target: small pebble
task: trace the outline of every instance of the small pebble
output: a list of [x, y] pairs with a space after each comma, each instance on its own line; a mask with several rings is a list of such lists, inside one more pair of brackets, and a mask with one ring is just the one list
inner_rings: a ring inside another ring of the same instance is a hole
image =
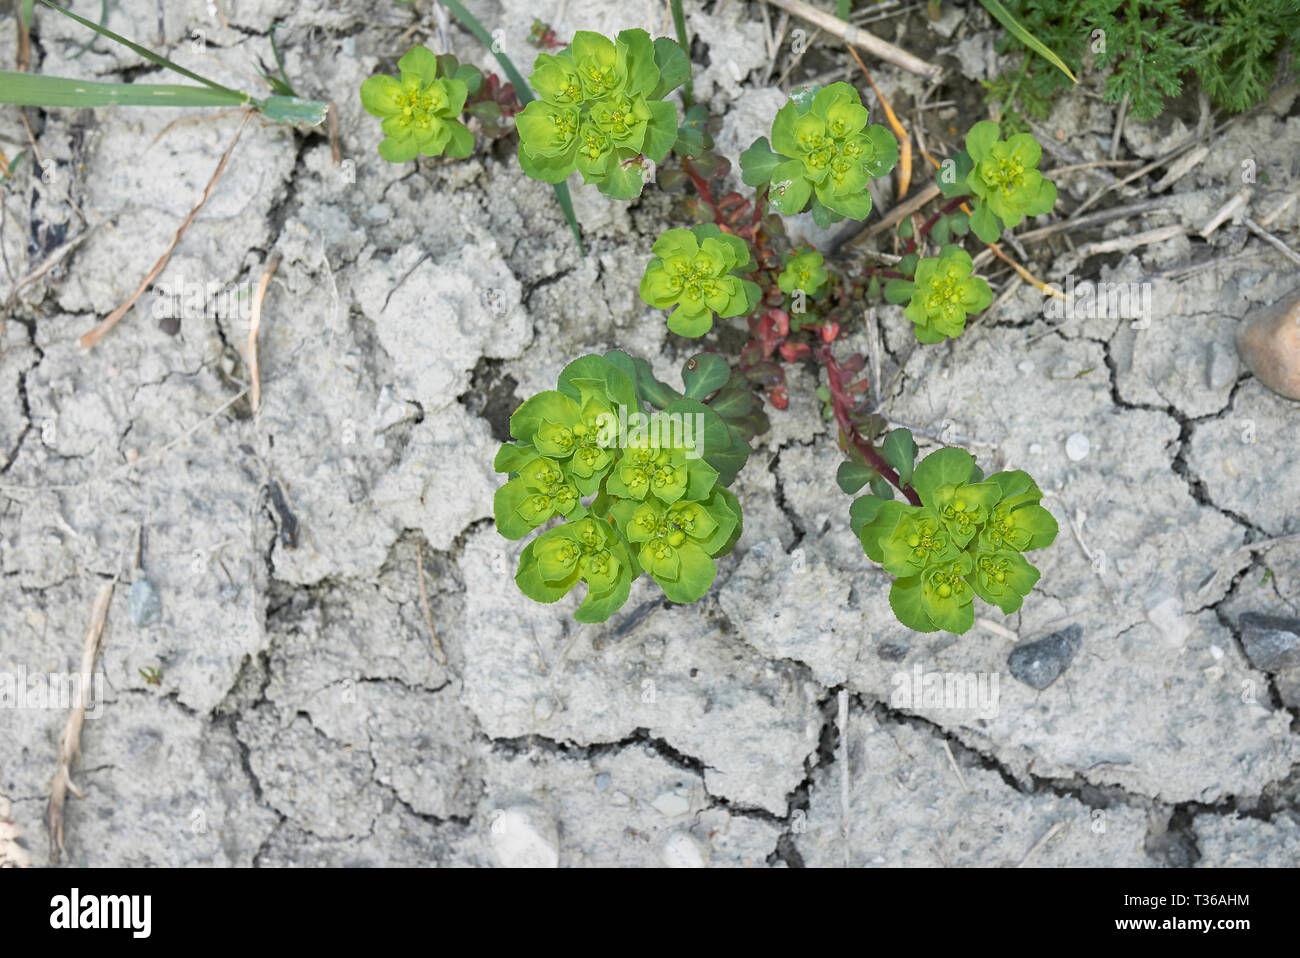
[[1241, 616], [1242, 643], [1248, 657], [1255, 667], [1268, 672], [1275, 672], [1300, 666], [1300, 619], [1288, 618], [1250, 613]]
[[1032, 443], [1029, 447], [1029, 453], [1036, 456], [1042, 454], [1043, 448], [1039, 443]]
[[707, 868], [709, 857], [708, 849], [698, 840], [686, 832], [677, 831], [670, 835], [665, 843], [662, 853], [662, 860], [668, 868]]
[[132, 583], [128, 596], [128, 616], [132, 623], [138, 627], [148, 626], [160, 621], [162, 612], [160, 596], [156, 588], [147, 578], [141, 577]]
[[1207, 363], [1207, 382], [1209, 389], [1214, 390], [1224, 389], [1232, 384], [1236, 379], [1238, 371], [1238, 358], [1235, 352], [1231, 347], [1219, 342], [1213, 342], [1210, 347]]
[[1082, 460], [1090, 453], [1090, 442], [1087, 436], [1081, 433], [1074, 433], [1069, 436], [1066, 441], [1066, 453], [1069, 460], [1077, 462]]
[[543, 695], [538, 697], [535, 702], [534, 711], [534, 716], [539, 720], [545, 720], [550, 718], [554, 713], [554, 701], [548, 696]]
[[660, 795], [651, 803], [653, 807], [666, 817], [673, 818], [687, 813], [690, 809], [690, 804], [686, 797], [673, 792], [665, 792]]
[[503, 811], [493, 819], [490, 830], [490, 843], [495, 859], [502, 868], [558, 868], [558, 830], [554, 819], [535, 805], [517, 805]]
[[604, 791], [609, 788], [611, 781], [611, 775], [605, 771], [596, 776], [595, 784], [597, 791]]
[[1008, 666], [1012, 675], [1020, 681], [1040, 691], [1051, 685], [1071, 664], [1082, 644], [1082, 627], [1076, 623], [1064, 629], [1037, 640], [1017, 645], [1008, 656]]
[[1032, 372], [1035, 367], [1033, 362], [1028, 360], [1024, 360], [1017, 364], [1017, 369], [1023, 374], [1028, 374]]

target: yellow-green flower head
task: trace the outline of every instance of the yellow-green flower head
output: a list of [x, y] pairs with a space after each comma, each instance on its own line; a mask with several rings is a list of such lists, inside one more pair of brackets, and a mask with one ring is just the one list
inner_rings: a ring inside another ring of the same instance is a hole
[[363, 107], [371, 114], [381, 118], [385, 138], [379, 145], [380, 156], [391, 162], [406, 162], [419, 155], [465, 157], [473, 150], [473, 135], [458, 119], [468, 93], [467, 83], [455, 77], [439, 77], [438, 58], [424, 46], [415, 46], [398, 63], [400, 78], [380, 74], [366, 79], [362, 84], [360, 93]]
[[639, 286], [641, 300], [658, 309], [674, 309], [667, 320], [669, 329], [682, 336], [699, 337], [712, 328], [714, 314], [725, 318], [751, 312], [759, 298], [758, 286], [734, 273], [750, 264], [749, 246], [739, 237], [722, 232], [715, 224], [706, 224], [692, 229], [673, 229], [662, 234], [651, 249], [655, 256], [648, 265]]
[[589, 31], [578, 31], [569, 47], [557, 54], [539, 53], [529, 81], [541, 99], [529, 103], [516, 118], [521, 168], [532, 178], [558, 184], [576, 170], [605, 193], [616, 198], [632, 198], [640, 193], [643, 177], [642, 155], [657, 163], [662, 162], [678, 137], [675, 106], [662, 98], [669, 91], [661, 88], [660, 49], [643, 30], [626, 30], [614, 40]]
[[923, 505], [906, 505], [868, 495], [855, 501], [849, 515], [867, 556], [898, 577], [890, 592], [890, 605], [901, 623], [919, 632], [942, 630], [960, 634], [973, 626], [972, 596], [976, 596], [1008, 613], [1019, 609], [1024, 596], [1031, 591], [1040, 574], [1020, 553], [1049, 545], [1058, 533], [1056, 521], [1039, 503], [1042, 493], [1024, 471], [999, 472], [985, 479], [968, 452], [950, 447], [933, 452], [916, 466], [909, 483]]
[[651, 494], [641, 502], [624, 499], [615, 504], [611, 511], [615, 526], [631, 546], [641, 568], [653, 577], [673, 602], [694, 602], [707, 590], [717, 572], [713, 558], [730, 548], [739, 526], [739, 507], [734, 497], [723, 488], [712, 489], [705, 499], [686, 499], [670, 504]]
[[991, 289], [984, 279], [971, 276], [973, 265], [971, 256], [956, 245], [945, 247], [939, 257], [922, 259], [918, 261], [911, 298], [904, 310], [905, 317], [914, 324], [916, 337], [921, 342], [932, 343], [959, 336], [964, 329], [967, 315], [987, 308], [992, 300]]
[[788, 215], [801, 212], [815, 196], [814, 212], [821, 210], [831, 220], [846, 217], [862, 219], [870, 212], [871, 202], [867, 187], [869, 179], [887, 174], [898, 160], [898, 143], [890, 132], [879, 125], [867, 125], [868, 114], [855, 88], [841, 81], [823, 88], [814, 95], [795, 96], [778, 112], [770, 132], [775, 164], [770, 175], [772, 204], [780, 213]]
[[784, 293], [792, 293], [796, 288], [811, 296], [817, 295], [828, 279], [828, 272], [823, 268], [824, 257], [815, 250], [807, 250], [791, 257], [778, 278], [778, 286]]
[[493, 468], [510, 476], [493, 498], [497, 530], [508, 539], [520, 539], [558, 519], [568, 520], [540, 533], [522, 550], [515, 578], [522, 593], [538, 602], [556, 602], [580, 581], [587, 583], [587, 595], [574, 616], [581, 622], [603, 622], [627, 601], [632, 580], [645, 571], [653, 576], [673, 602], [693, 602], [706, 592], [716, 573], [715, 558], [730, 551], [739, 535], [740, 507], [734, 496], [718, 484], [721, 473], [701, 457], [688, 455], [697, 445], [687, 440], [681, 417], [695, 413], [666, 407], [662, 415], [679, 417], [676, 430], [627, 423], [628, 416], [644, 412], [634, 381], [622, 365], [599, 355], [585, 355], [563, 368], [556, 388], [530, 396], [510, 417], [511, 441], [500, 446]]
[[1016, 134], [1004, 141], [998, 139], [998, 125], [990, 120], [974, 124], [967, 136], [965, 145], [974, 165], [967, 177], [967, 186], [980, 200], [971, 218], [971, 227], [982, 240], [993, 242], [1000, 231], [997, 221], [1009, 229], [1018, 226], [1024, 217], [1045, 214], [1055, 205], [1057, 194], [1056, 186], [1037, 169], [1041, 156], [1041, 147], [1033, 136], [1027, 133]]

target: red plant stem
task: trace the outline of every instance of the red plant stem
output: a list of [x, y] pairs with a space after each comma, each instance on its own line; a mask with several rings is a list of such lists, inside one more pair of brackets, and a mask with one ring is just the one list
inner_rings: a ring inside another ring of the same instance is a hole
[[941, 217], [956, 210], [964, 203], [972, 198], [964, 195], [951, 200], [929, 218], [920, 228], [909, 241], [903, 255], [907, 255], [915, 251], [918, 245], [918, 239], [928, 234], [933, 228]]
[[883, 457], [858, 431], [849, 418], [849, 408], [851, 401], [844, 393], [842, 372], [828, 345], [815, 351], [815, 355], [826, 367], [829, 387], [832, 397], [832, 409], [844, 442], [850, 443], [883, 478], [900, 491], [913, 506], [920, 506], [921, 502], [915, 490], [904, 486], [898, 474]]
[[725, 217], [714, 197], [708, 182], [696, 169], [687, 157], [682, 157], [683, 170], [687, 173], [695, 187], [702, 201], [706, 203], [713, 213], [716, 225], [722, 227], [727, 225]]

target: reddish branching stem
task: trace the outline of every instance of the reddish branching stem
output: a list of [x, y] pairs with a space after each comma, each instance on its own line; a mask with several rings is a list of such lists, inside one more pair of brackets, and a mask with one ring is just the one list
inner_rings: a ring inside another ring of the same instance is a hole
[[844, 375], [828, 345], [814, 351], [815, 357], [825, 365], [829, 390], [831, 394], [833, 414], [840, 429], [841, 443], [846, 447], [850, 445], [887, 481], [901, 492], [908, 502], [915, 506], [920, 506], [921, 502], [915, 490], [903, 484], [896, 470], [892, 468], [880, 453], [861, 434], [850, 418], [853, 400], [845, 391]]
[[908, 255], [917, 249], [919, 239], [927, 235], [943, 216], [953, 212], [973, 197], [964, 195], [952, 199], [931, 216], [915, 233], [909, 240], [903, 255]]

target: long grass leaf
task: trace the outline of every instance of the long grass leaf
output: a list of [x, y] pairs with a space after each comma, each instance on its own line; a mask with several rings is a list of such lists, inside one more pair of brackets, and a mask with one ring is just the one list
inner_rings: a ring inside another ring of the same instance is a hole
[[[525, 105], [535, 99], [527, 82], [504, 51], [477, 19], [457, 0], [443, 0], [444, 5], [494, 56], [513, 85], [519, 102]], [[553, 184], [554, 193], [577, 243], [580, 255], [584, 255], [580, 230], [567, 183]]]
[[49, 0], [40, 0], [43, 4], [78, 22], [99, 34], [130, 49], [147, 60], [211, 88], [242, 97], [238, 102], [248, 102], [250, 97], [224, 86], [185, 68], [163, 56], [56, 4]]
[[1041, 56], [1064, 73], [1074, 83], [1078, 83], [1077, 79], [1060, 57], [1039, 40], [1011, 14], [1009, 10], [998, 0], [979, 0], [989, 13], [994, 17], [1024, 45]]
[[88, 108], [103, 106], [159, 106], [190, 107], [235, 106], [250, 102], [248, 95], [234, 91], [175, 84], [110, 83], [7, 71], [0, 71], [0, 103], [28, 106]]

